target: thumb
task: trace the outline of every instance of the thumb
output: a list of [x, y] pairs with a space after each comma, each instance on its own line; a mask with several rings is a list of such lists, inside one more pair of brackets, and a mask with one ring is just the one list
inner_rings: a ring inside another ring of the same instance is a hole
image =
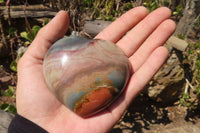
[[38, 33], [36, 37], [32, 43], [29, 47], [24, 56], [30, 56], [34, 58], [35, 59], [39, 60], [43, 60], [44, 57], [47, 51], [52, 44], [59, 39], [63, 37], [67, 30], [69, 25], [69, 18], [68, 13], [64, 11], [61, 11], [57, 13], [57, 14], [47, 25], [42, 28], [41, 29]]

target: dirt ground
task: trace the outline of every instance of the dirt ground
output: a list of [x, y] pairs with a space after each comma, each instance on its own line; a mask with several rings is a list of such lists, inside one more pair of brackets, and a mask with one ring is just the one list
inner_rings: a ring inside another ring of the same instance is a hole
[[117, 123], [111, 132], [112, 133], [165, 133], [196, 133], [200, 132], [200, 113], [199, 115], [200, 110], [198, 109], [192, 112], [188, 111], [185, 107], [181, 107], [181, 106], [175, 103], [175, 104], [167, 106], [160, 106], [159, 104], [152, 101], [148, 98], [145, 96], [138, 96], [133, 102], [128, 109], [121, 120]]

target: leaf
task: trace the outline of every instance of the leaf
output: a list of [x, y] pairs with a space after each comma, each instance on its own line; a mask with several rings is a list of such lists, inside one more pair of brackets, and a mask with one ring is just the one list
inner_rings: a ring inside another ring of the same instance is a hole
[[36, 25], [32, 27], [32, 31], [33, 39], [35, 38], [38, 32], [41, 28], [40, 26]]
[[180, 99], [180, 101], [179, 101], [181, 105], [183, 105], [185, 101], [183, 100], [185, 99]]
[[129, 9], [133, 8], [133, 6], [131, 2], [127, 2], [126, 4], [126, 8]]
[[200, 48], [200, 42], [194, 44], [194, 48], [196, 49]]
[[4, 103], [0, 105], [0, 109], [10, 113], [15, 114], [17, 113], [17, 110], [15, 106], [11, 104], [5, 103]]
[[190, 104], [192, 103], [187, 102], [186, 105], [187, 107], [192, 105]]
[[14, 88], [11, 86], [9, 86], [7, 93], [8, 96], [10, 97], [14, 96]]
[[12, 61], [10, 65], [10, 69], [15, 72], [17, 72], [17, 62], [16, 61]]
[[0, 3], [4, 3], [4, 0], [0, 0]]
[[17, 30], [13, 27], [9, 27], [8, 32], [10, 36], [14, 36], [16, 31]]
[[4, 110], [5, 111], [9, 110], [8, 109], [9, 104], [8, 103], [4, 103], [0, 105], [0, 109]]
[[29, 32], [24, 32], [26, 31], [22, 32], [21, 31], [20, 36], [26, 39], [31, 42], [32, 42], [32, 40], [29, 34], [27, 33]]
[[13, 113], [11, 114], [16, 114], [17, 112], [17, 110], [15, 106], [11, 104], [10, 104], [8, 108], [8, 112]]
[[200, 87], [199, 85], [196, 89], [197, 96], [198, 95], [200, 95]]
[[10, 87], [6, 90], [1, 90], [1, 94], [4, 96], [9, 96], [10, 97], [14, 96], [14, 88], [12, 86], [8, 86]]
[[183, 34], [178, 34], [178, 36], [177, 34], [178, 38], [184, 40], [185, 39], [185, 35]]
[[200, 60], [197, 60], [196, 63], [196, 67], [199, 71], [200, 67]]
[[190, 98], [188, 94], [187, 93], [183, 93], [183, 98], [186, 100]]
[[21, 52], [19, 55], [20, 59], [24, 54], [24, 52]]
[[47, 25], [50, 21], [50, 19], [45, 19], [42, 24], [42, 26], [43, 26]]

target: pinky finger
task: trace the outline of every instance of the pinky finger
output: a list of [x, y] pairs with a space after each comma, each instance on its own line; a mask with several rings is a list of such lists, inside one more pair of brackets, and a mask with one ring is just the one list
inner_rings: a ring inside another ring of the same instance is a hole
[[125, 99], [126, 105], [129, 105], [132, 100], [146, 85], [156, 73], [161, 67], [164, 63], [168, 56], [168, 51], [165, 47], [161, 46], [160, 46], [152, 52], [152, 53], [147, 59], [141, 67], [134, 73], [133, 74], [131, 78], [125, 95]]

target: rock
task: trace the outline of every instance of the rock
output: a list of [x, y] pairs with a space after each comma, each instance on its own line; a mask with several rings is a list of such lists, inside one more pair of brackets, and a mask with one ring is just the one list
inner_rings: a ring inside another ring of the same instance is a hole
[[18, 48], [17, 52], [17, 56], [16, 61], [18, 61], [26, 51], [28, 48], [29, 47], [27, 47], [22, 46]]
[[91, 20], [86, 20], [84, 25], [84, 29], [86, 33], [93, 37], [94, 37], [100, 32], [104, 29], [110, 24], [113, 22], [109, 21], [97, 20], [92, 21], [94, 20], [89, 21]]
[[19, 56], [25, 53], [25, 51], [29, 48], [22, 46], [19, 48], [18, 47], [17, 54]]
[[172, 53], [169, 58], [163, 66], [153, 78], [152, 80], [146, 88], [145, 91], [145, 93], [147, 93], [149, 97], [157, 102], [159, 102], [165, 104], [170, 104], [176, 101], [182, 93], [185, 84], [184, 75], [184, 70], [181, 68], [180, 63], [176, 54], [172, 52]]
[[180, 39], [175, 36], [171, 36], [167, 41], [166, 44], [169, 45], [173, 46], [173, 48], [175, 48], [180, 51], [185, 51], [188, 45], [188, 43], [184, 40]]
[[14, 116], [15, 115], [2, 111], [4, 110], [0, 110], [0, 117], [1, 115], [0, 120], [0, 133], [7, 133], [8, 128], [10, 123]]
[[195, 125], [187, 124], [188, 125], [179, 126], [181, 127], [176, 127], [169, 129], [162, 129], [161, 132], [164, 133], [199, 133], [200, 132], [200, 128], [199, 127]]

